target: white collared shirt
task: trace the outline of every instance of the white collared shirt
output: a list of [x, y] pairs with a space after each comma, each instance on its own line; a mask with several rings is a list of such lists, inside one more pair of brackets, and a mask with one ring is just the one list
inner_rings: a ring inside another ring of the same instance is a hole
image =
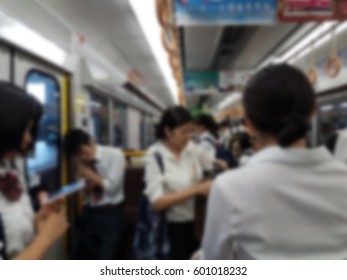
[[124, 199], [124, 190], [123, 185], [125, 169], [125, 161], [124, 156], [121, 150], [116, 148], [112, 147], [97, 145], [96, 158], [97, 162], [96, 167], [99, 177], [100, 175], [103, 179], [103, 195], [101, 200], [95, 203], [91, 198], [86, 202], [92, 206], [99, 206], [111, 204], [114, 205], [121, 203]]
[[[13, 258], [14, 257], [23, 250], [31, 243], [35, 236], [34, 219], [35, 216], [27, 190], [27, 186], [23, 177], [24, 171], [19, 164], [20, 160], [16, 160], [16, 169], [11, 168], [9, 163], [7, 167], [0, 169], [0, 174], [3, 175], [10, 171], [17, 174], [21, 186], [23, 191], [18, 201], [12, 202], [6, 199], [0, 191], [0, 214], [5, 235], [6, 247], [6, 252], [9, 258]], [[1, 245], [5, 247], [5, 244]]]
[[213, 164], [216, 159], [216, 147], [212, 144], [217, 142], [217, 141], [214, 136], [207, 131], [206, 131], [199, 136], [199, 142], [197, 145], [197, 150], [199, 157], [200, 161], [204, 171], [209, 171], [213, 170]]
[[[145, 162], [145, 179], [146, 185], [145, 192], [151, 203], [153, 203], [166, 194], [178, 192], [190, 187], [199, 182], [202, 178], [202, 171], [196, 153], [192, 144], [188, 145], [186, 149], [182, 153], [179, 159], [173, 155], [171, 151], [161, 143], [157, 143], [149, 148]], [[175, 206], [168, 210], [168, 220], [171, 222], [185, 222], [194, 220], [194, 197], [180, 204]], [[159, 152], [163, 160], [164, 171], [162, 173], [154, 154]]]
[[247, 165], [237, 170], [230, 171], [218, 177], [213, 186], [208, 205], [208, 212], [203, 241], [203, 251], [206, 259], [229, 259], [234, 257], [236, 252], [237, 258], [266, 259], [347, 259], [347, 166], [335, 160], [325, 148], [307, 149], [283, 149], [279, 147], [269, 147], [254, 155], [249, 161]]

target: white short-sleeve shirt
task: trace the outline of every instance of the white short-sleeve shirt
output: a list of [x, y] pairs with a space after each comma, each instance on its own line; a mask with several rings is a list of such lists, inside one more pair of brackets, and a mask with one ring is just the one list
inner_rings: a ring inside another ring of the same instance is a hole
[[[145, 181], [146, 185], [145, 192], [151, 203], [153, 203], [166, 194], [178, 192], [190, 187], [199, 182], [202, 178], [202, 170], [195, 150], [192, 145], [188, 145], [181, 155], [179, 159], [163, 144], [158, 142], [149, 148], [145, 162]], [[168, 220], [171, 222], [186, 222], [194, 220], [194, 197], [178, 205], [174, 206], [168, 210]], [[155, 153], [159, 153], [162, 158], [164, 167], [164, 171], [162, 173], [155, 157]]]
[[209, 199], [203, 242], [203, 251], [206, 259], [227, 259], [235, 257], [245, 259], [347, 259], [347, 167], [335, 159], [325, 148], [307, 149], [284, 149], [275, 146], [267, 148], [254, 155], [244, 167], [224, 173], [215, 180]]
[[96, 202], [89, 198], [85, 202], [93, 207], [97, 207], [105, 205], [116, 205], [122, 203], [124, 200], [124, 189], [123, 182], [124, 184], [125, 164], [125, 159], [123, 154], [121, 150], [116, 148], [112, 147], [97, 145], [96, 156], [97, 161], [96, 168], [98, 173], [103, 179], [103, 186], [104, 192], [103, 192], [101, 200]]
[[197, 151], [199, 156], [200, 162], [204, 171], [211, 171], [213, 168], [213, 164], [216, 159], [216, 145], [217, 141], [213, 135], [206, 131], [199, 136], [199, 142], [197, 145]]
[[28, 193], [24, 178], [22, 173], [9, 167], [0, 168], [0, 175], [2, 175], [9, 171], [16, 173], [20, 181], [21, 186], [23, 190], [22, 194], [18, 201], [11, 202], [6, 199], [0, 191], [0, 211], [2, 226], [4, 233], [5, 240], [1, 241], [2, 245], [1, 244], [2, 250], [6, 244], [6, 254], [9, 258], [13, 258], [30, 244], [35, 236], [34, 219], [34, 213]]

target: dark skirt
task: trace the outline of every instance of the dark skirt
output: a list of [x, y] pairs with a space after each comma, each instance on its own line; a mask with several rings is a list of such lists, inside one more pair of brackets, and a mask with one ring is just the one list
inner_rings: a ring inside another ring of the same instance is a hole
[[193, 222], [169, 222], [169, 229], [170, 251], [170, 258], [173, 260], [189, 260], [192, 256], [195, 251], [199, 248], [198, 242], [195, 237], [195, 230]]

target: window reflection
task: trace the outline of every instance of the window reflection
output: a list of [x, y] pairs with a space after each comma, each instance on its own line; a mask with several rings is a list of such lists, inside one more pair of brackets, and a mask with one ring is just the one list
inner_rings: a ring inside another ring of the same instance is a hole
[[116, 147], [125, 148], [126, 138], [126, 107], [119, 104], [115, 102], [113, 108], [113, 145]]
[[108, 129], [109, 131], [108, 125], [109, 127], [108, 108], [108, 99], [106, 98], [93, 95], [91, 98], [90, 102], [91, 122], [91, 134], [95, 140], [98, 144], [106, 145], [109, 144], [109, 134]]
[[49, 190], [53, 190], [59, 188], [59, 151], [60, 129], [60, 97], [59, 86], [54, 78], [46, 74], [39, 72], [33, 71], [28, 74], [26, 85], [26, 89], [28, 93], [33, 95], [40, 101], [43, 106], [43, 115], [40, 122], [38, 132], [37, 139], [35, 143], [35, 149], [32, 155], [28, 157], [27, 163], [29, 182], [30, 187], [43, 186]]

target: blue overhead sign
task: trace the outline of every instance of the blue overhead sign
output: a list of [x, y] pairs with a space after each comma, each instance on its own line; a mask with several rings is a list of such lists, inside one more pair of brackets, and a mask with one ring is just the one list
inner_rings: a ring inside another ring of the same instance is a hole
[[277, 0], [176, 0], [176, 21], [179, 26], [186, 25], [240, 25], [263, 24], [270, 24], [276, 22], [277, 12]]

